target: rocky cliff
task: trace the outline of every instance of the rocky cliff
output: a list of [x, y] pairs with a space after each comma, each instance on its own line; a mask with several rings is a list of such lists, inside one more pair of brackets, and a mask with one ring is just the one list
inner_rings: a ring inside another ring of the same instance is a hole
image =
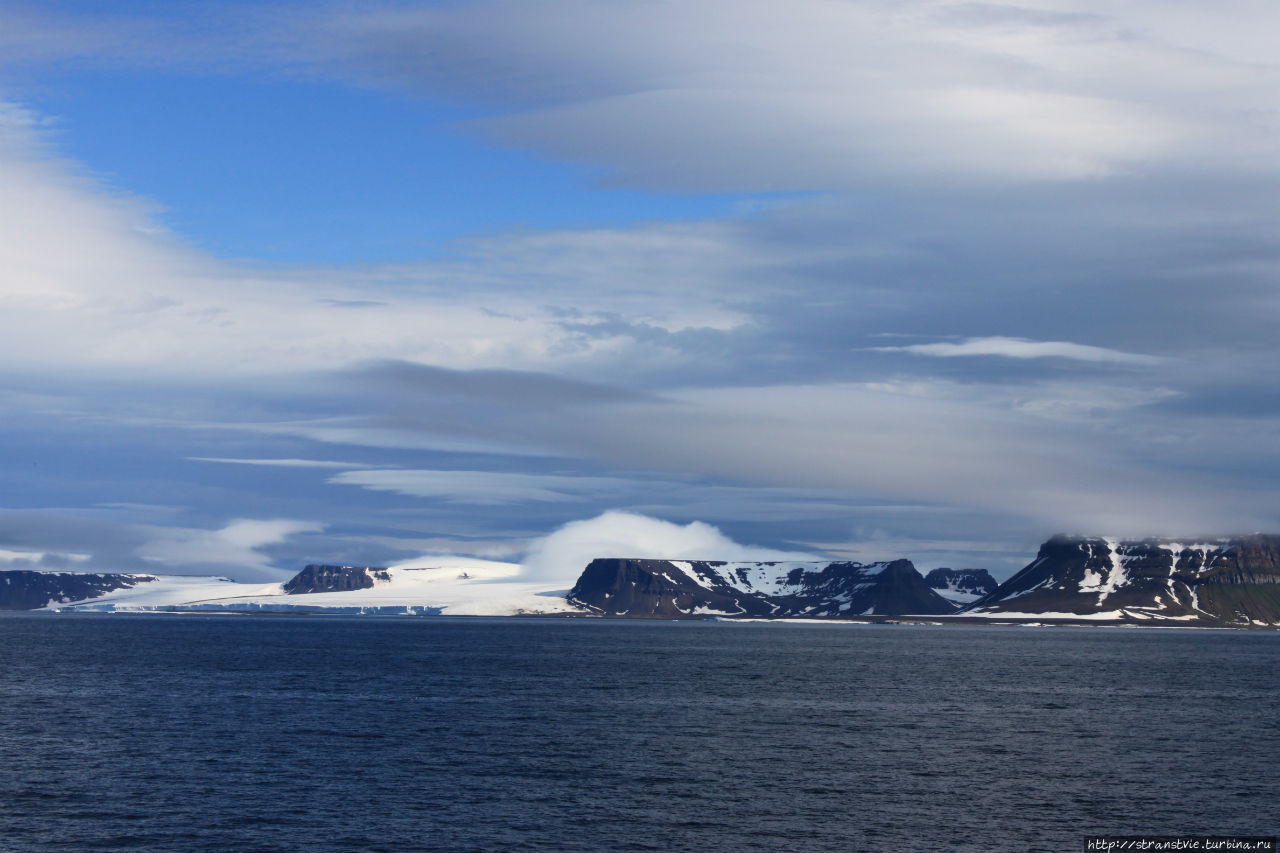
[[390, 581], [390, 574], [385, 568], [310, 564], [283, 585], [285, 593], [294, 594], [347, 591], [371, 588], [379, 581]]
[[569, 594], [568, 601], [601, 615], [670, 618], [717, 616], [783, 618], [850, 618], [862, 615], [949, 614], [956, 608], [931, 589], [908, 559], [867, 565], [851, 562], [725, 562], [605, 558], [591, 561]]
[[1280, 535], [1255, 535], [1188, 543], [1165, 540], [1120, 541], [1095, 538], [1057, 536], [1043, 544], [1035, 560], [995, 590], [974, 603], [965, 612], [972, 615], [1033, 614], [1049, 616], [1174, 621], [1208, 624], [1280, 625]]
[[155, 578], [147, 575], [44, 572], [25, 570], [0, 571], [0, 610], [32, 610], [74, 601], [96, 598], [116, 590], [132, 587], [140, 583], [153, 582]]
[[995, 591], [998, 584], [986, 569], [963, 569], [937, 568], [930, 571], [925, 577], [926, 584], [937, 592], [944, 598], [959, 606], [967, 605]]

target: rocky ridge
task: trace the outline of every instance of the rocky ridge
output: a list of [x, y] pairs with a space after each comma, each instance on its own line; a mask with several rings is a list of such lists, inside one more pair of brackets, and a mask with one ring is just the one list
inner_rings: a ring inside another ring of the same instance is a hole
[[1099, 538], [1055, 536], [1042, 545], [1035, 560], [989, 594], [976, 601], [963, 612], [972, 616], [1035, 615], [1069, 618], [1106, 619], [1236, 625], [1280, 625], [1280, 535], [1256, 535], [1186, 543], [1154, 539], [1122, 541]]
[[360, 566], [309, 564], [283, 585], [284, 592], [288, 594], [300, 594], [347, 591], [372, 588], [379, 581], [386, 582], [390, 581], [390, 572], [384, 568]]
[[1280, 535], [1174, 541], [1055, 536], [1041, 546], [1035, 560], [998, 587], [983, 569], [935, 569], [925, 578], [905, 559], [866, 565], [848, 561], [754, 562], [604, 558], [591, 561], [568, 594], [522, 578], [520, 565], [460, 559], [458, 563], [394, 569], [312, 564], [283, 584], [234, 583], [224, 578], [102, 573], [0, 571], [0, 610], [49, 609], [103, 611], [203, 610], [496, 615], [596, 615], [649, 618], [782, 618], [895, 621], [902, 616], [923, 616], [937, 621], [1160, 624], [1202, 627], [1280, 627]]
[[156, 577], [139, 574], [116, 574], [53, 572], [26, 570], [0, 571], [0, 610], [32, 610], [69, 602], [97, 598], [111, 592], [154, 581]]
[[996, 590], [999, 585], [986, 569], [965, 569], [935, 568], [925, 575], [925, 581], [928, 586], [936, 591], [944, 598], [960, 607], [972, 603]]
[[950, 614], [956, 608], [930, 588], [908, 559], [865, 565], [853, 562], [741, 562], [604, 558], [591, 561], [569, 594], [568, 601], [598, 615], [659, 618], [728, 617], [844, 619], [869, 615], [923, 614]]

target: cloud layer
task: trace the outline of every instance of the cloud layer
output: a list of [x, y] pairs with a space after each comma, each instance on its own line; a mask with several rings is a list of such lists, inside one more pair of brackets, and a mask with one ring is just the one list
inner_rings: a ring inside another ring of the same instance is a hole
[[1061, 341], [1034, 341], [1018, 338], [996, 337], [970, 339], [957, 343], [943, 342], [892, 347], [878, 347], [874, 349], [886, 352], [906, 352], [915, 354], [940, 357], [995, 356], [1020, 359], [1043, 358], [1062, 358], [1090, 362], [1099, 362], [1121, 364], [1155, 364], [1161, 360], [1156, 357]]
[[826, 553], [908, 556], [913, 542], [946, 559], [1021, 553], [1057, 528], [1128, 535], [1272, 529], [1280, 522], [1276, 283], [1280, 274], [1277, 66], [1268, 40], [1280, 11], [1241, 0], [1207, 10], [1194, 4], [859, 2], [520, 3], [480, 0], [468, 4], [238, 7], [214, 25], [192, 5], [79, 15], [0, 4], [3, 81], [127, 68], [144, 80], [179, 73], [345, 87], [349, 97], [393, 97], [411, 117], [424, 104], [452, 103], [464, 133], [577, 166], [600, 191], [759, 193], [725, 216], [561, 227], [506, 221], [409, 262], [342, 267], [220, 260], [166, 229], [156, 203], [130, 195], [66, 155], [53, 119], [11, 93], [0, 108], [0, 246], [0, 399], [11, 416], [0, 429], [0, 555], [13, 562], [277, 574], [305, 559], [387, 563], [441, 542], [508, 556], [574, 519], [596, 518], [538, 546], [530, 564], [549, 576], [593, 547], [738, 548], [692, 520], [783, 550], [802, 542]]
[[1162, 167], [1185, 168], [1206, 151], [1230, 148], [1240, 156], [1227, 168], [1266, 169], [1274, 118], [1261, 115], [1243, 127], [1239, 111], [1271, 102], [1276, 74], [1272, 56], [1255, 34], [1279, 23], [1275, 9], [1243, 0], [1215, 9], [1212, 25], [1190, 6], [1148, 2], [1117, 4], [1062, 2], [989, 5], [953, 2], [838, 2], [805, 0], [782, 7], [762, 0], [704, 0], [681, 4], [487, 1], [440, 8], [382, 6], [320, 18], [298, 51], [332, 72], [496, 107], [501, 113], [480, 123], [482, 130], [513, 145], [530, 146], [556, 157], [607, 166], [616, 180], [675, 189], [832, 190], [891, 180], [967, 182], [1092, 179]]

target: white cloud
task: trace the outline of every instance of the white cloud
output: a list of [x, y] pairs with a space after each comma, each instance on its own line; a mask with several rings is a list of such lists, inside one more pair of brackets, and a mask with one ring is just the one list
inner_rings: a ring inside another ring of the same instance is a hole
[[79, 553], [53, 553], [40, 551], [17, 550], [0, 548], [0, 562], [7, 563], [19, 568], [39, 568], [64, 567], [69, 563], [82, 563], [90, 559], [90, 555]]
[[1216, 4], [1066, 0], [987, 4], [946, 0], [839, 2], [831, 0], [687, 0], [683, 3], [478, 0], [456, 4], [367, 3], [358, 8], [239, 9], [210, 21], [188, 7], [181, 18], [0, 12], [0, 47], [7, 63], [80, 62], [240, 71], [274, 65], [487, 106], [490, 118], [474, 126], [505, 142], [565, 159], [604, 166], [619, 180], [665, 188], [742, 191], [850, 188], [891, 179], [1005, 182], [1081, 180], [1196, 164], [1274, 174], [1276, 66], [1264, 34], [1280, 28], [1280, 10], [1258, 0], [1224, 0]]
[[[132, 371], [141, 376], [263, 376], [278, 372], [340, 368], [356, 362], [399, 359], [455, 368], [509, 367], [548, 368], [622, 357], [634, 343], [623, 334], [581, 331], [621, 320], [668, 332], [700, 327], [724, 329], [743, 323], [743, 317], [724, 306], [720, 290], [733, 269], [743, 266], [722, 226], [697, 224], [515, 234], [473, 240], [440, 262], [352, 271], [312, 268], [264, 270], [220, 261], [184, 246], [156, 225], [147, 202], [110, 191], [55, 153], [37, 116], [0, 100], [0, 193], [8, 202], [0, 210], [0, 262], [5, 272], [0, 294], [0, 363], [59, 370]], [[355, 300], [365, 304], [358, 312], [341, 307]]]
[[189, 461], [194, 461], [215, 463], [273, 467], [326, 468], [354, 469], [370, 467], [362, 463], [347, 462], [328, 460], [290, 459], [250, 459], [203, 457], [185, 457]]
[[239, 519], [215, 530], [184, 528], [153, 528], [149, 541], [137, 548], [136, 553], [141, 557], [156, 564], [156, 572], [172, 566], [180, 570], [174, 573], [190, 574], [192, 566], [231, 575], [238, 579], [277, 579], [279, 572], [271, 568], [268, 558], [259, 549], [280, 543], [297, 534], [322, 531], [325, 525], [312, 522], [279, 519], [271, 520]]
[[400, 560], [392, 564], [393, 567], [417, 566], [428, 565], [439, 557], [460, 558], [473, 558], [490, 562], [496, 561], [507, 562], [516, 561], [527, 550], [528, 544], [526, 540], [465, 539], [450, 537], [431, 537], [412, 539], [370, 537], [374, 541], [381, 541], [399, 550], [419, 550], [422, 555], [409, 560]]
[[531, 545], [522, 563], [524, 578], [547, 581], [571, 587], [591, 560], [604, 557], [751, 561], [820, 559], [812, 554], [787, 552], [736, 543], [714, 526], [697, 521], [682, 525], [627, 512], [609, 511], [591, 519], [571, 522]]
[[1078, 180], [1196, 163], [1207, 156], [1225, 167], [1221, 151], [1236, 152], [1229, 167], [1275, 172], [1266, 154], [1273, 143], [1276, 66], [1257, 35], [1280, 26], [1280, 10], [1249, 0], [1206, 6], [1155, 2], [1109, 3], [1076, 0], [996, 5], [946, 1], [841, 3], [828, 0], [692, 0], [678, 4], [488, 1], [439, 8], [371, 7], [324, 16], [299, 41], [298, 50], [332, 73], [495, 106], [497, 115], [477, 125], [505, 143], [536, 148], [554, 157], [603, 165], [622, 181], [669, 189], [776, 190], [848, 188], [893, 179], [1008, 181]]
[[360, 486], [371, 490], [392, 492], [413, 497], [436, 498], [450, 502], [493, 505], [527, 502], [557, 502], [579, 500], [592, 495], [601, 495], [628, 485], [627, 481], [614, 478], [584, 477], [491, 472], [407, 469], [381, 469], [342, 472], [330, 478], [329, 483]]
[[8, 201], [0, 210], [0, 261], [6, 273], [0, 295], [0, 361], [58, 368], [91, 365], [102, 370], [129, 368], [142, 372], [247, 373], [341, 365], [360, 358], [413, 357], [465, 363], [548, 349], [553, 331], [543, 319], [488, 315], [482, 305], [461, 305], [421, 296], [355, 314], [321, 301], [321, 297], [344, 298], [357, 293], [351, 282], [303, 282], [284, 274], [265, 275], [216, 262], [157, 231], [143, 202], [113, 195], [81, 174], [75, 165], [56, 158], [30, 115], [0, 104], [0, 194]]
[[[1049, 411], [1027, 411], [1018, 404], [1023, 388], [1012, 388], [1002, 400], [988, 389], [938, 383], [933, 394], [898, 393], [849, 384], [697, 390], [668, 395], [674, 402], [660, 411], [638, 404], [586, 415], [573, 422], [564, 442], [628, 470], [683, 473], [766, 486], [844, 490], [851, 499], [927, 502], [1019, 517], [1037, 529], [1122, 529], [1128, 536], [1184, 530], [1262, 528], [1271, 523], [1277, 500], [1243, 488], [1230, 472], [1186, 471], [1188, 460], [1210, 457], [1221, 442], [1257, 446], [1257, 439], [1226, 438], [1221, 425], [1201, 435], [1175, 421], [1120, 412], [1106, 419], [1055, 419]], [[651, 425], [661, 417], [679, 429], [655, 430]], [[1179, 437], [1157, 446], [1151, 438], [1171, 433]], [[1264, 443], [1258, 452], [1273, 459], [1275, 449]]]
[[871, 348], [877, 351], [896, 351], [928, 356], [947, 357], [996, 356], [1018, 359], [1061, 358], [1088, 362], [1109, 363], [1133, 365], [1152, 365], [1161, 363], [1164, 359], [1158, 357], [1062, 341], [1037, 341], [1020, 338], [992, 336], [968, 339], [958, 343], [943, 342], [902, 346]]
[[[1280, 22], [1276, 4], [1042, 2], [1007, 4], [712, 0], [666, 3], [475, 3], [417, 8], [365, 5], [357, 12], [288, 13], [293, 53], [342, 77], [389, 82], [491, 107], [477, 128], [520, 146], [609, 169], [615, 179], [658, 188], [860, 190], [830, 207], [806, 198], [752, 220], [500, 234], [469, 241], [441, 260], [362, 270], [258, 268], [220, 262], [158, 231], [148, 203], [113, 192], [55, 154], [41, 116], [0, 104], [0, 367], [38, 383], [127, 377], [136, 398], [171, 400], [174, 376], [194, 387], [283, 392], [279, 374], [309, 370], [312, 390], [333, 379], [321, 372], [370, 358], [617, 377], [626, 369], [684, 389], [667, 403], [585, 404], [571, 413], [443, 406], [430, 389], [382, 389], [316, 417], [257, 399], [246, 403], [264, 422], [235, 427], [273, 436], [269, 446], [190, 450], [229, 464], [339, 467], [302, 458], [234, 458], [309, 453], [293, 437], [395, 448], [588, 456], [612, 471], [628, 467], [740, 485], [830, 489], [878, 498], [973, 506], [1086, 528], [1118, 519], [1138, 530], [1273, 524], [1276, 494], [1241, 488], [1242, 471], [1262, 480], [1279, 457], [1256, 420], [1217, 421], [1136, 410], [1181, 395], [1188, 364], [1228, 383], [1267, 375], [1274, 356], [1276, 68], [1269, 36]], [[585, 499], [613, 507], [619, 481], [479, 471], [349, 470], [332, 481], [396, 494], [495, 507]], [[272, 530], [154, 532], [145, 553], [191, 562], [204, 553], [261, 570]], [[108, 26], [76, 43], [71, 19], [0, 33], [33, 56], [102, 55], [140, 41]], [[972, 337], [895, 348], [934, 359], [894, 359], [903, 375], [880, 375], [857, 350], [869, 334], [892, 328], [932, 336], [991, 329], [993, 320], [1028, 337]], [[1012, 358], [1025, 373], [1083, 365], [1150, 366], [1151, 391], [1089, 379], [1073, 387], [1003, 385]], [[689, 518], [732, 503], [693, 488], [645, 507]], [[1275, 395], [1263, 384], [1226, 402], [1264, 407]], [[927, 376], [942, 368], [969, 381], [947, 388]], [[485, 512], [528, 534], [518, 510]], [[12, 540], [54, 552], [58, 540]], [[1222, 183], [1232, 169], [1263, 179]], [[80, 416], [69, 403], [61, 425]]]

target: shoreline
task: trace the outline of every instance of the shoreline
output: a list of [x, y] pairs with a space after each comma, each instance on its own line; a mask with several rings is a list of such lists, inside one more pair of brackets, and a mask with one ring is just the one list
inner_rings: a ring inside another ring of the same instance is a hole
[[891, 625], [905, 627], [947, 627], [1135, 628], [1175, 630], [1280, 630], [1280, 626], [1267, 624], [1195, 622], [1152, 619], [1098, 619], [1045, 616], [992, 617], [968, 615], [866, 615], [848, 619], [790, 617], [777, 619], [715, 615], [684, 617], [607, 616], [589, 613], [452, 614], [436, 612], [354, 612], [341, 608], [284, 608], [276, 609], [159, 607], [154, 608], [96, 609], [74, 607], [27, 610], [0, 611], [0, 616], [20, 614], [33, 617], [142, 615], [157, 616], [326, 617], [473, 620], [585, 620], [615, 623], [774, 624], [849, 626]]

